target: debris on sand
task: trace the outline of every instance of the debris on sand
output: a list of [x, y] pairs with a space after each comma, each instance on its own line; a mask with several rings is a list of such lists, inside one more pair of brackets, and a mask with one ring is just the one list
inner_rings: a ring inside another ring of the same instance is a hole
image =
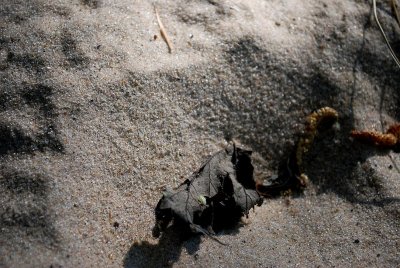
[[308, 177], [303, 169], [303, 157], [310, 149], [315, 138], [318, 134], [319, 129], [327, 128], [337, 123], [338, 117], [338, 113], [335, 109], [328, 107], [323, 107], [313, 112], [307, 116], [304, 133], [300, 138], [294, 151], [286, 162], [282, 168], [281, 174], [271, 177], [263, 181], [257, 181], [256, 186], [258, 193], [265, 197], [270, 197], [278, 195], [287, 190], [288, 190], [305, 188], [308, 182]]
[[230, 224], [237, 222], [241, 216], [248, 215], [250, 209], [257, 205], [261, 205], [263, 201], [262, 197], [257, 193], [253, 173], [254, 169], [251, 160], [251, 152], [237, 147], [233, 144], [210, 157], [204, 164], [175, 190], [169, 190], [165, 191], [155, 210], [156, 218], [156, 224], [153, 234], [156, 237], [172, 223], [180, 222], [188, 226], [192, 232], [210, 235]]
[[[154, 7], [155, 12], [158, 24], [160, 29], [160, 33], [162, 37], [166, 43], [167, 44], [169, 53], [172, 53], [173, 47], [168, 35], [160, 18], [159, 15], [158, 11], [156, 7]], [[156, 39], [155, 37], [154, 39]]]
[[378, 147], [387, 148], [395, 148], [399, 146], [400, 144], [400, 124], [397, 123], [389, 127], [389, 129], [385, 132], [387, 133], [382, 133], [374, 131], [358, 131], [354, 130], [351, 132], [351, 136], [355, 139], [365, 143], [371, 144]]

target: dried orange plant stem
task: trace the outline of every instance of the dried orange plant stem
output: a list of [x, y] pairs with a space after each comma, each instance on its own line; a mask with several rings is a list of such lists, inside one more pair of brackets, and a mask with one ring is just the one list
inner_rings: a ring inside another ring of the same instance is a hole
[[[284, 175], [289, 177], [285, 178], [287, 184], [291, 180], [296, 179], [296, 187], [303, 187], [307, 186], [308, 180], [308, 176], [304, 173], [302, 163], [303, 165], [303, 157], [309, 150], [312, 145], [314, 139], [317, 135], [319, 129], [322, 122], [333, 123], [337, 122], [339, 116], [337, 111], [332, 108], [328, 107], [324, 107], [313, 112], [307, 116], [306, 121], [305, 127], [304, 134], [299, 140], [295, 149], [293, 157], [292, 155], [287, 163], [287, 169], [288, 173]], [[265, 187], [262, 180], [261, 181], [256, 182], [256, 189], [259, 194], [265, 197], [270, 196], [271, 190], [273, 191], [272, 187]]]
[[169, 38], [162, 22], [161, 22], [157, 8], [154, 5], [154, 8], [157, 20], [160, 30], [161, 35], [164, 40], [167, 44], [169, 52], [170, 53], [172, 53], [173, 47], [171, 42]]
[[[338, 119], [338, 115], [337, 111], [332, 108], [328, 107], [323, 107], [309, 115], [306, 120], [305, 134], [299, 141], [297, 145], [296, 154], [296, 158], [297, 164], [301, 172], [302, 167], [303, 155], [307, 153], [318, 131], [318, 127], [322, 121], [326, 120], [330, 120], [335, 121]], [[302, 172], [303, 177], [304, 176]]]
[[382, 133], [374, 131], [357, 131], [353, 130], [351, 133], [351, 136], [356, 139], [362, 142], [368, 143], [376, 146], [390, 148], [395, 146], [400, 143], [400, 124], [395, 124], [391, 126], [390, 126], [386, 133]]

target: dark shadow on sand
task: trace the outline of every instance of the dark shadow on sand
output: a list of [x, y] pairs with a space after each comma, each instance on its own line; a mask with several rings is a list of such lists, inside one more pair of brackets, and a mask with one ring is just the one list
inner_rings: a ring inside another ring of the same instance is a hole
[[221, 220], [216, 224], [219, 228], [213, 237], [199, 234], [194, 234], [190, 229], [187, 223], [183, 223], [177, 220], [164, 231], [159, 238], [158, 244], [153, 245], [146, 241], [138, 242], [134, 243], [126, 254], [124, 260], [124, 268], [143, 267], [172, 267], [174, 263], [178, 261], [181, 255], [183, 249], [185, 249], [188, 254], [196, 258], [196, 253], [199, 249], [200, 245], [202, 239], [212, 239], [212, 243], [217, 243], [221, 246], [228, 246], [220, 244], [222, 242], [229, 245], [229, 242], [219, 240], [219, 231], [226, 235], [235, 235], [239, 233], [239, 230], [243, 225], [239, 217], [233, 217], [229, 222]]
[[186, 230], [184, 226], [173, 225], [168, 227], [159, 239], [159, 244], [153, 245], [146, 241], [134, 243], [125, 256], [124, 261], [124, 268], [157, 267], [171, 267], [178, 260], [184, 247], [190, 255], [194, 255], [198, 251], [201, 240], [200, 235], [195, 235], [191, 236]]
[[21, 129], [12, 125], [5, 123], [0, 120], [0, 157], [9, 154], [18, 154], [23, 153], [32, 154], [38, 151], [42, 152], [47, 149], [55, 152], [64, 153], [64, 147], [58, 137], [58, 132], [54, 122], [56, 118], [55, 106], [52, 102], [53, 88], [40, 84], [36, 85], [26, 86], [18, 90], [7, 88], [0, 95], [1, 104], [0, 105], [0, 111], [5, 111], [9, 109], [22, 109], [22, 105], [26, 104], [30, 107], [37, 110], [36, 117], [40, 125], [36, 133], [26, 133]]
[[2, 167], [0, 170], [0, 189], [2, 205], [0, 209], [0, 239], [5, 242], [5, 245], [10, 243], [17, 244], [23, 244], [26, 236], [33, 239], [48, 247], [58, 246], [58, 234], [53, 223], [52, 214], [49, 209], [48, 196], [50, 189], [49, 183], [50, 179], [40, 174], [26, 174], [19, 171], [15, 171]]

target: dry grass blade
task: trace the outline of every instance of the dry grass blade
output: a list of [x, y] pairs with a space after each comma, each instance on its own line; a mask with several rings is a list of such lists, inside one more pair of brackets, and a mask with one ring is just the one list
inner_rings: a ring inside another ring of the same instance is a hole
[[169, 53], [172, 53], [173, 47], [171, 42], [161, 21], [159, 15], [157, 8], [154, 5], [155, 14], [156, 12], [157, 21], [159, 25], [160, 31], [162, 37], [165, 41], [166, 42], [168, 47]]
[[397, 0], [391, 0], [391, 4], [392, 12], [394, 13], [396, 20], [399, 25], [400, 28], [400, 16], [398, 11], [398, 7], [396, 1]]
[[384, 37], [386, 43], [389, 49], [389, 51], [392, 57], [396, 63], [399, 68], [400, 68], [400, 62], [396, 55], [395, 54], [390, 44], [382, 27], [380, 23], [377, 15], [376, 0], [373, 0], [373, 6], [374, 16], [377, 24], [383, 37]]

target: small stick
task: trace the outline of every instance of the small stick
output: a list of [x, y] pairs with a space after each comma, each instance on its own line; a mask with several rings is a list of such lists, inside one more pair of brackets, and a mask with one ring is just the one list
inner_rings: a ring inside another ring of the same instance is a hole
[[154, 8], [156, 15], [158, 23], [160, 30], [161, 35], [166, 43], [168, 47], [169, 53], [172, 53], [173, 47], [171, 42], [161, 21], [156, 6], [154, 6]]

